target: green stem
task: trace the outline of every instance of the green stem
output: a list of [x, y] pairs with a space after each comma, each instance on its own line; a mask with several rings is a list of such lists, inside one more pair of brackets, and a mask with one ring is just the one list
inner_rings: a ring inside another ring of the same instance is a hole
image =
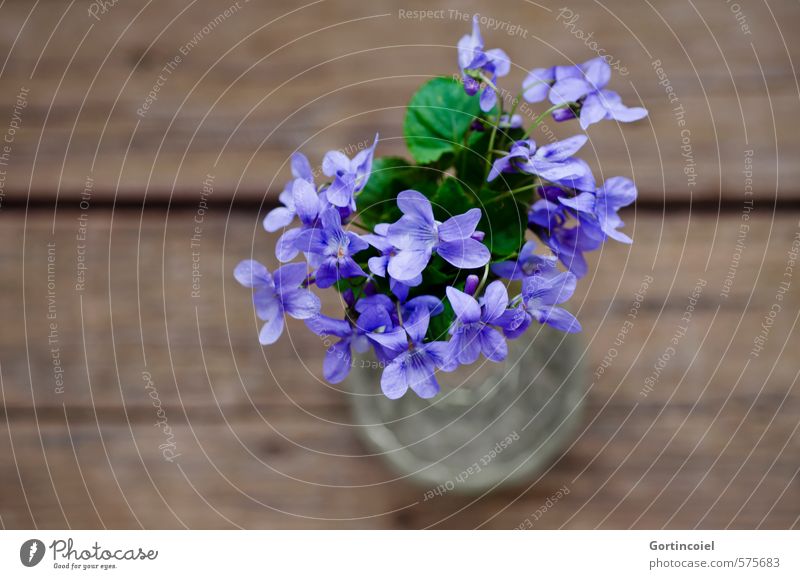
[[529, 191], [536, 188], [540, 186], [540, 183], [537, 181], [530, 185], [525, 186], [512, 190], [503, 193], [486, 202], [485, 205], [489, 205], [493, 203], [509, 197], [514, 197], [518, 194], [524, 192]]
[[485, 265], [483, 275], [478, 287], [475, 291], [474, 296], [479, 296], [485, 285], [488, 278], [489, 268], [489, 262]]
[[515, 98], [514, 103], [509, 114], [509, 124], [511, 122], [520, 102], [521, 102], [523, 96], [524, 88], [518, 93]]
[[372, 229], [367, 227], [367, 226], [358, 221], [354, 220], [353, 220], [349, 222], [349, 225], [353, 225], [362, 229], [368, 232], [372, 232]]
[[522, 140], [527, 139], [531, 132], [539, 126], [546, 116], [559, 109], [570, 106], [567, 104], [557, 104], [559, 105], [554, 105], [549, 108], [537, 117], [534, 122], [525, 133], [522, 138]]

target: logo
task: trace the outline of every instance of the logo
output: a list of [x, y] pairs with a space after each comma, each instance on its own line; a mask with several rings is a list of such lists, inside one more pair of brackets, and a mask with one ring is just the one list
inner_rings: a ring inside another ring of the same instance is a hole
[[45, 546], [43, 542], [37, 539], [30, 539], [23, 543], [20, 549], [20, 559], [23, 565], [27, 567], [33, 567], [40, 563], [45, 554]]

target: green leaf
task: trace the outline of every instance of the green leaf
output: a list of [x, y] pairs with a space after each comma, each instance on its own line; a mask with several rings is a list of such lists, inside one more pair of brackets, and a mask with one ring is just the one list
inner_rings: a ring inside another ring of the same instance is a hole
[[[527, 226], [527, 207], [510, 197], [489, 203], [482, 207], [484, 214], [478, 228], [486, 234], [484, 242], [495, 257], [503, 257], [518, 251], [524, 243], [525, 233]], [[497, 194], [490, 190], [485, 190], [482, 194], [486, 199], [490, 199]]]
[[[456, 155], [461, 149], [464, 137], [474, 119], [481, 114], [479, 99], [466, 94], [461, 83], [451, 78], [441, 77], [426, 82], [412, 97], [407, 109], [404, 125], [404, 135], [409, 149], [414, 159], [421, 164], [435, 163], [448, 154]], [[444, 160], [452, 164], [453, 156]]]
[[443, 302], [444, 311], [438, 315], [431, 318], [426, 338], [431, 341], [445, 341], [449, 339], [448, 332], [454, 319], [455, 315], [449, 301], [445, 299]]
[[447, 177], [440, 185], [435, 194], [431, 199], [435, 216], [438, 220], [443, 221], [455, 215], [461, 214], [478, 205], [478, 203], [474, 196], [466, 192], [459, 181], [451, 177]]
[[436, 189], [436, 180], [440, 173], [434, 170], [416, 166], [403, 158], [395, 157], [382, 157], [374, 160], [370, 177], [365, 187], [356, 197], [357, 208], [359, 212], [356, 219], [371, 229], [378, 223], [395, 222], [402, 215], [396, 204], [397, 194], [406, 189], [415, 189], [430, 197]]

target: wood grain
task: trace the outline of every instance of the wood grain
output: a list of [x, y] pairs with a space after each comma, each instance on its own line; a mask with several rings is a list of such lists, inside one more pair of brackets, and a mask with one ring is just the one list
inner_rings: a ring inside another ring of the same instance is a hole
[[[0, 9], [1, 51], [9, 57], [1, 71], [0, 108], [10, 119], [19, 89], [30, 90], [14, 142], [5, 189], [6, 202], [23, 203], [25, 199], [74, 202], [91, 176], [97, 199], [196, 199], [205, 176], [213, 173], [219, 197], [235, 193], [239, 200], [273, 199], [288, 174], [285, 160], [299, 147], [317, 164], [326, 150], [357, 145], [381, 132], [380, 154], [402, 154], [402, 109], [415, 88], [426, 78], [455, 72], [454, 44], [469, 26], [459, 16], [477, 12], [498, 22], [498, 30], [484, 32], [490, 45], [502, 45], [515, 63], [507, 87], [518, 86], [527, 68], [587, 59], [595, 55], [577, 31], [592, 35], [599, 47], [624, 65], [629, 74], [617, 76], [614, 85], [630, 103], [640, 100], [650, 111], [650, 121], [628, 126], [593, 127], [589, 132], [594, 148], [586, 153], [599, 175], [634, 175], [644, 198], [656, 202], [695, 199], [740, 201], [744, 186], [745, 151], [753, 150], [753, 179], [760, 202], [796, 199], [800, 142], [795, 112], [800, 94], [792, 66], [800, 54], [791, 28], [800, 16], [797, 3], [740, 2], [748, 28], [747, 34], [728, 6], [712, 0], [668, 4], [613, 2], [472, 2], [459, 9], [413, 0], [401, 5], [384, 0], [366, 4], [344, 0], [323, 0], [303, 5], [288, 1], [244, 2], [226, 18], [218, 18], [231, 5], [207, 0], [157, 2], [134, 0], [120, 2], [96, 20], [88, 14], [86, 3], [6, 1]], [[155, 101], [144, 115], [137, 114], [167, 64], [178, 54], [183, 60], [163, 78]], [[444, 9], [443, 18], [423, 20], [402, 17], [400, 10]], [[658, 60], [678, 98], [671, 103], [653, 65]], [[575, 133], [576, 126], [567, 123], [539, 140]], [[679, 127], [673, 109], [680, 104], [685, 110], [687, 125]], [[697, 180], [686, 180], [687, 153]], [[564, 7], [579, 18], [570, 25]]]
[[[418, 528], [508, 528], [523, 524], [564, 484], [571, 492], [534, 524], [538, 528], [793, 527], [800, 515], [797, 365], [797, 291], [788, 292], [762, 353], [751, 357], [753, 341], [771, 307], [799, 224], [797, 216], [754, 212], [729, 294], [721, 296], [742, 221], [739, 214], [726, 214], [715, 220], [686, 213], [625, 215], [635, 245], [609, 245], [593, 259], [591, 275], [568, 306], [583, 321], [588, 372], [596, 371], [613, 346], [618, 354], [599, 377], [585, 376], [590, 392], [583, 433], [541, 480], [481, 497], [447, 495], [425, 502], [425, 489], [400, 479], [360, 445], [350, 416], [347, 392], [319, 381], [322, 346], [300, 323], [289, 323], [289, 334], [271, 349], [259, 348], [249, 295], [230, 280], [235, 262], [252, 254], [270, 264], [273, 237], [260, 230], [258, 216], [215, 209], [204, 216], [200, 252], [202, 278], [199, 297], [191, 298], [191, 239], [194, 211], [87, 211], [86, 288], [76, 293], [78, 212], [0, 212], [2, 275], [0, 370], [3, 411], [0, 415], [0, 511], [4, 527], [99, 527]], [[55, 300], [64, 392], [55, 391], [46, 293], [48, 244], [55, 246]], [[681, 322], [698, 279], [706, 282], [687, 330], [651, 392], [642, 394], [647, 379]], [[163, 460], [159, 445], [165, 442], [142, 373], [148, 372], [169, 420], [181, 456], [172, 463]], [[653, 276], [623, 344], [614, 344], [646, 276]], [[328, 294], [325, 308], [336, 308], [335, 298]]]

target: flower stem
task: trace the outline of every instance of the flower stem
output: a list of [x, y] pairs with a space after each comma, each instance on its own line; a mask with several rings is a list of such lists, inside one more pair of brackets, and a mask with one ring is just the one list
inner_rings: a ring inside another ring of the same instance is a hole
[[531, 132], [539, 126], [546, 116], [559, 109], [564, 108], [569, 106], [568, 103], [561, 103], [563, 104], [554, 105], [549, 108], [537, 117], [532, 125], [528, 129], [523, 136], [521, 140], [527, 139]]
[[475, 291], [474, 296], [479, 296], [485, 285], [488, 278], [489, 268], [489, 263], [488, 261], [484, 268], [484, 272], [483, 273], [482, 278], [476, 290]]
[[368, 227], [360, 222], [356, 220], [349, 221], [349, 225], [353, 225], [362, 229], [368, 232], [372, 232], [371, 228]]
[[518, 194], [524, 192], [529, 191], [536, 188], [540, 186], [540, 184], [537, 179], [537, 181], [530, 185], [524, 186], [513, 190], [507, 191], [501, 194], [486, 202], [485, 205], [488, 205], [506, 198], [509, 197], [514, 197]]

